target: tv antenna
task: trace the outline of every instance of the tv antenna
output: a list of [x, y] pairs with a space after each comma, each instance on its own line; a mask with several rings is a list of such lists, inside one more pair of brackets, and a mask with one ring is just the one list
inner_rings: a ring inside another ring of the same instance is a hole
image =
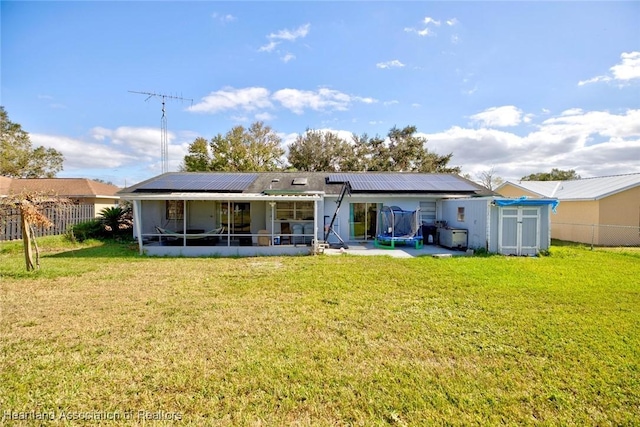
[[161, 157], [162, 173], [168, 172], [168, 146], [167, 123], [166, 110], [165, 105], [167, 99], [172, 99], [184, 101], [191, 101], [192, 104], [194, 99], [191, 99], [170, 95], [151, 92], [135, 91], [130, 91], [128, 92], [138, 94], [147, 95], [146, 101], [153, 97], [161, 98], [162, 104], [161, 131]]

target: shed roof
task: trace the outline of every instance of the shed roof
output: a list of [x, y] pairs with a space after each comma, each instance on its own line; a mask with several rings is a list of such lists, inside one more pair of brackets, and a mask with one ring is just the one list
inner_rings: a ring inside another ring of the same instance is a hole
[[508, 184], [536, 194], [542, 197], [556, 198], [560, 200], [597, 200], [635, 187], [640, 186], [640, 173], [629, 174], [599, 177], [562, 181], [506, 181], [495, 190], [499, 193], [501, 188]]
[[10, 179], [8, 187], [6, 184], [6, 179], [0, 180], [0, 194], [18, 194], [24, 191], [51, 192], [61, 196], [74, 197], [111, 198], [119, 198], [117, 192], [121, 189], [113, 185], [103, 183], [83, 178], [32, 178], [30, 179]]

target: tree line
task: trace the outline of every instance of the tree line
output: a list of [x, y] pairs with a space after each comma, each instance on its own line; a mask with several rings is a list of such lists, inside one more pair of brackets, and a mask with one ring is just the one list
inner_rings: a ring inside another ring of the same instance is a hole
[[427, 149], [427, 139], [418, 135], [416, 126], [407, 126], [403, 128], [393, 127], [385, 137], [352, 134], [350, 140], [345, 140], [334, 132], [309, 129], [296, 137], [295, 141], [288, 145], [286, 151], [282, 146], [282, 140], [274, 130], [262, 122], [256, 122], [246, 128], [240, 125], [234, 127], [224, 135], [219, 133], [208, 141], [204, 138], [200, 137], [190, 144], [181, 169], [188, 172], [203, 171], [271, 171], [288, 170], [334, 172], [341, 171], [381, 171], [416, 172], [460, 173], [460, 167], [448, 166], [453, 154], [439, 155]]

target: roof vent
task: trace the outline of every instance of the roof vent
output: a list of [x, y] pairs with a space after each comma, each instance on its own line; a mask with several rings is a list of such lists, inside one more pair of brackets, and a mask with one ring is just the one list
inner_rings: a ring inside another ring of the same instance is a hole
[[308, 179], [306, 178], [294, 178], [292, 182], [292, 185], [307, 185], [308, 183]]

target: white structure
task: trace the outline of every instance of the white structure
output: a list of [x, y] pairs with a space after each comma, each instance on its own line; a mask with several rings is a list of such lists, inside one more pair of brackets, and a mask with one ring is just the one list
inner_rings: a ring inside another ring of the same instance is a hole
[[[435, 230], [439, 224], [467, 230], [469, 240], [465, 246], [508, 254], [533, 255], [549, 246], [549, 201], [538, 201], [536, 205], [522, 203], [509, 207], [499, 207], [496, 203], [508, 203], [507, 199], [492, 198], [489, 190], [456, 174], [378, 173], [266, 172], [262, 173], [167, 173], [122, 190], [119, 196], [133, 202], [135, 233], [142, 253], [157, 255], [203, 256], [207, 255], [244, 256], [311, 253], [326, 239], [329, 243], [372, 241], [376, 238], [378, 215], [383, 206], [396, 206], [407, 211], [419, 211], [420, 221], [427, 231], [423, 237], [425, 244], [438, 243], [429, 230]], [[351, 191], [342, 199], [339, 211], [337, 202], [347, 182]], [[332, 221], [337, 235], [326, 231]]]

